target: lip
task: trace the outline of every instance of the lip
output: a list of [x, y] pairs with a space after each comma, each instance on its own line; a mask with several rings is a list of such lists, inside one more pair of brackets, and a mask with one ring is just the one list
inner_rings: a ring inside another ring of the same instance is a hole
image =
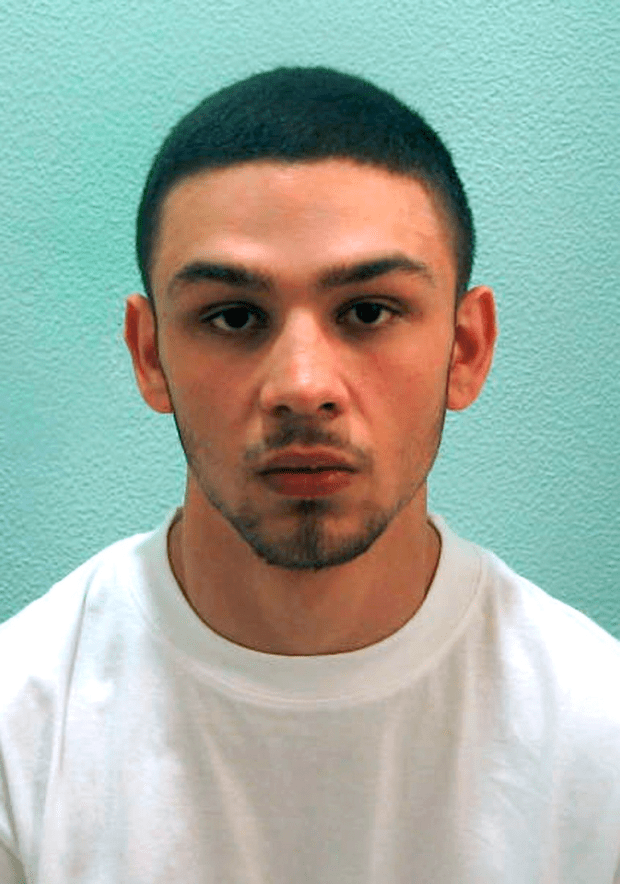
[[313, 470], [319, 471], [330, 470], [357, 472], [356, 468], [342, 458], [327, 451], [314, 449], [310, 452], [297, 449], [276, 455], [268, 460], [259, 470], [260, 475], [268, 475], [281, 472], [290, 473]]
[[335, 469], [322, 467], [317, 469], [289, 469], [269, 471], [262, 475], [262, 479], [273, 492], [289, 497], [312, 498], [330, 496], [342, 491], [352, 483], [354, 476], [353, 470]]

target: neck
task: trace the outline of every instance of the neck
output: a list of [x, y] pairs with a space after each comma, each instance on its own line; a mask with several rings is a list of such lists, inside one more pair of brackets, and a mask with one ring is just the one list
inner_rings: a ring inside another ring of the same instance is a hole
[[208, 503], [188, 497], [169, 531], [168, 548], [172, 570], [188, 601], [196, 613], [211, 629], [232, 642], [265, 653], [292, 655], [311, 655], [341, 653], [359, 649], [385, 639], [403, 626], [422, 605], [438, 563], [440, 551], [440, 536], [427, 518], [425, 492], [422, 500], [414, 501], [398, 515], [368, 551], [348, 563], [317, 571], [294, 571], [265, 564]]

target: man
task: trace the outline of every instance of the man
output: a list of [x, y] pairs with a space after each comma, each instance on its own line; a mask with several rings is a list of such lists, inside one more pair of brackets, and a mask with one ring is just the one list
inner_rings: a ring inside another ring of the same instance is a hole
[[479, 394], [491, 363], [496, 331], [492, 290], [469, 284], [475, 236], [465, 194], [446, 148], [418, 115], [363, 80], [325, 69], [279, 69], [236, 84], [207, 99], [174, 128], [154, 161], [139, 209], [137, 245], [146, 294], [127, 301], [126, 337], [141, 394], [153, 410], [173, 413], [188, 463], [185, 503], [161, 528], [105, 549], [0, 630], [2, 672], [0, 740], [0, 881], [7, 882], [219, 882], [376, 882], [606, 884], [620, 881], [620, 645], [596, 625], [522, 579], [490, 553], [455, 536], [441, 518], [427, 513], [426, 482], [439, 445], [446, 409], [465, 409]]

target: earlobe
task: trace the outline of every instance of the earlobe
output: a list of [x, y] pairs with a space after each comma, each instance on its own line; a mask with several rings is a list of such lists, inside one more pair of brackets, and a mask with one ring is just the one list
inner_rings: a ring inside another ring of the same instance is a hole
[[497, 333], [494, 298], [492, 290], [485, 286], [477, 286], [466, 293], [457, 309], [454, 342], [452, 352], [448, 385], [447, 407], [451, 410], [463, 410], [473, 403], [481, 391], [491, 366]]
[[171, 413], [172, 409], [166, 380], [160, 363], [157, 340], [157, 329], [153, 307], [148, 299], [138, 293], [128, 297], [126, 305], [124, 337], [131, 356], [136, 380], [143, 399], [154, 410], [161, 413]]

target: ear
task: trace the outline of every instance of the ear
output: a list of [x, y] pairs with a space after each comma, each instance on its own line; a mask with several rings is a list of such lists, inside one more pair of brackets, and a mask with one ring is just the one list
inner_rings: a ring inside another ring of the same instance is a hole
[[492, 290], [485, 286], [477, 286], [468, 291], [463, 297], [456, 311], [454, 344], [452, 351], [448, 384], [447, 407], [452, 410], [463, 410], [474, 402], [482, 389], [491, 365], [497, 333], [494, 298]]
[[143, 399], [154, 410], [161, 413], [171, 413], [172, 409], [167, 383], [159, 360], [156, 319], [151, 302], [142, 295], [134, 294], [127, 299], [126, 306], [124, 337], [132, 359], [136, 380]]

